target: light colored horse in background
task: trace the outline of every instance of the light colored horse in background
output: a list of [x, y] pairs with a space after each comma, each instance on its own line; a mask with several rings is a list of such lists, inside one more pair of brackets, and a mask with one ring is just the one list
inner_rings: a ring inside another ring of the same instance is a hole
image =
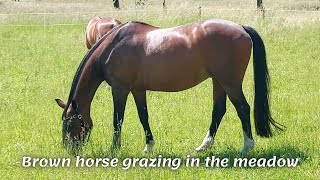
[[114, 27], [120, 24], [122, 24], [121, 21], [118, 20], [113, 18], [102, 18], [98, 16], [94, 16], [89, 22], [86, 28], [86, 45], [89, 50], [102, 36], [108, 32]]

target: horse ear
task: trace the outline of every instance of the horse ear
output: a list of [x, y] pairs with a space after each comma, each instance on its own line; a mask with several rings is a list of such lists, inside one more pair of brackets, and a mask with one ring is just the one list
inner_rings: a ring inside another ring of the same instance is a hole
[[78, 105], [76, 101], [74, 100], [73, 99], [71, 104], [73, 109], [76, 110], [78, 109]]
[[59, 99], [55, 99], [55, 100], [60, 107], [64, 109], [66, 106], [66, 105], [63, 101]]

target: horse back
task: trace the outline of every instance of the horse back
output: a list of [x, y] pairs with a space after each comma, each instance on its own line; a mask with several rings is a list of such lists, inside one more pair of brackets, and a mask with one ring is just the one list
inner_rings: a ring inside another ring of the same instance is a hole
[[[118, 81], [122, 81], [130, 87], [160, 91], [178, 91], [190, 88], [198, 84], [204, 80], [217, 74], [219, 75], [224, 68], [227, 71], [232, 71], [236, 66], [240, 65], [245, 68], [249, 59], [251, 51], [251, 40], [241, 26], [233, 22], [222, 20], [210, 20], [202, 22], [184, 25], [172, 28], [161, 29], [144, 23], [134, 22], [129, 23], [119, 30], [115, 38], [115, 46], [106, 63], [108, 73]], [[240, 60], [248, 61], [241, 64], [242, 63], [234, 62]], [[234, 67], [227, 66], [232, 63]], [[240, 51], [246, 50], [244, 54]]]

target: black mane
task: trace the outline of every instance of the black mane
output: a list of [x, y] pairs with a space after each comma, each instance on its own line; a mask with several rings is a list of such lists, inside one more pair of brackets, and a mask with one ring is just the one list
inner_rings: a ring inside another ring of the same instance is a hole
[[130, 21], [127, 23], [135, 23], [143, 25], [145, 25], [158, 28], [159, 27], [154, 26], [144, 22], [136, 21]]
[[106, 38], [107, 36], [124, 25], [127, 23], [125, 23], [114, 27], [108, 32], [104, 35], [103, 35], [99, 41], [95, 43], [92, 47], [87, 53], [84, 57], [79, 66], [75, 74], [72, 84], [68, 99], [67, 103], [67, 107], [68, 107], [73, 99], [76, 88], [83, 70], [88, 60], [91, 56], [92, 54], [97, 48]]

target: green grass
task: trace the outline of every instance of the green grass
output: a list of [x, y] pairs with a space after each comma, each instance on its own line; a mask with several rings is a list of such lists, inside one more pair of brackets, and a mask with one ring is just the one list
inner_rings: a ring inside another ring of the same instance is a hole
[[[267, 50], [268, 62], [271, 79], [271, 108], [274, 118], [287, 126], [287, 131], [269, 139], [254, 136], [256, 144], [255, 149], [245, 156], [240, 156], [238, 152], [243, 142], [241, 125], [234, 108], [229, 101], [226, 114], [220, 127], [213, 147], [203, 153], [195, 153], [194, 149], [200, 144], [211, 122], [212, 100], [212, 82], [208, 80], [191, 89], [176, 93], [148, 92], [147, 96], [151, 127], [156, 141], [154, 152], [148, 155], [143, 154], [144, 142], [143, 130], [140, 124], [132, 95], [128, 99], [122, 136], [122, 149], [114, 153], [110, 152], [112, 137], [112, 113], [113, 109], [111, 91], [103, 85], [99, 88], [93, 101], [92, 112], [94, 127], [90, 142], [84, 149], [80, 156], [97, 158], [112, 157], [123, 159], [130, 157], [177, 157], [185, 160], [187, 155], [199, 158], [203, 161], [207, 156], [232, 159], [237, 157], [260, 158], [272, 158], [273, 156], [289, 158], [301, 158], [299, 166], [294, 168], [236, 168], [232, 167], [222, 168], [205, 168], [203, 163], [199, 168], [181, 167], [175, 171], [168, 168], [132, 168], [124, 172], [120, 165], [116, 168], [76, 168], [72, 165], [68, 168], [22, 168], [21, 161], [23, 156], [54, 158], [61, 157], [74, 158], [61, 147], [61, 110], [55, 103], [54, 98], [67, 99], [73, 77], [78, 65], [87, 51], [84, 42], [84, 30], [86, 21], [82, 17], [73, 21], [79, 25], [67, 26], [13, 26], [5, 20], [0, 27], [0, 80], [0, 120], [1, 124], [0, 143], [0, 174], [2, 179], [60, 179], [65, 178], [126, 179], [240, 179], [316, 179], [320, 177], [319, 152], [320, 143], [319, 128], [320, 90], [319, 86], [320, 48], [319, 50], [320, 28], [319, 15], [293, 14], [287, 17], [282, 14], [272, 14], [275, 18], [262, 20], [258, 13], [253, 11], [248, 14], [237, 12], [217, 12], [208, 10], [200, 18], [222, 17], [253, 26], [263, 37]], [[170, 11], [165, 14], [161, 12], [141, 12], [139, 19], [160, 26], [167, 27], [199, 20], [199, 16], [182, 9], [175, 14]], [[245, 93], [250, 105], [253, 106], [253, 78], [252, 65], [250, 62], [243, 85]], [[57, 22], [62, 23], [70, 22], [69, 18], [65, 20], [57, 15], [51, 22], [48, 18], [48, 24]], [[119, 19], [128, 20], [137, 16], [133, 14], [125, 13]], [[29, 25], [42, 24], [38, 19], [26, 19]], [[210, 4], [209, 0], [200, 2]], [[306, 19], [312, 20], [310, 24]]]

